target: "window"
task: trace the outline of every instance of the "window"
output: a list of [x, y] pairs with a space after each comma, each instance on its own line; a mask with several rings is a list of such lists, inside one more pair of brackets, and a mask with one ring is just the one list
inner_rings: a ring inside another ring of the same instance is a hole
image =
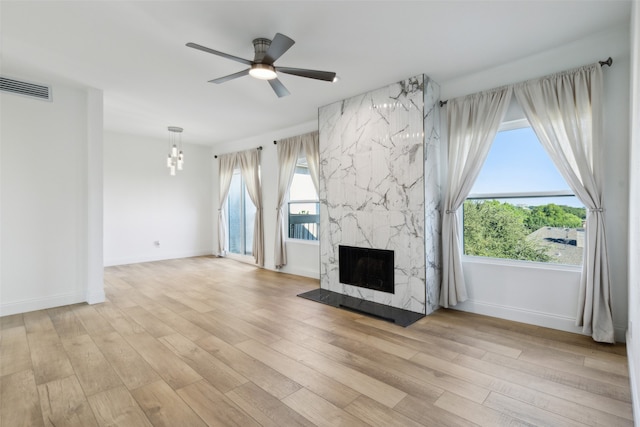
[[228, 248], [230, 253], [245, 255], [252, 255], [254, 224], [256, 209], [246, 189], [245, 183], [240, 171], [240, 169], [235, 169], [230, 186], [227, 202], [228, 216]]
[[582, 264], [586, 210], [582, 204], [575, 196], [556, 168], [526, 120], [520, 120], [513, 122], [505, 123], [496, 136], [484, 165], [463, 207], [463, 230], [465, 255], [576, 265]]
[[288, 216], [288, 237], [291, 239], [297, 239], [317, 241], [319, 236], [319, 198], [308, 169], [307, 160], [305, 155], [301, 154], [298, 159], [292, 182], [289, 189]]

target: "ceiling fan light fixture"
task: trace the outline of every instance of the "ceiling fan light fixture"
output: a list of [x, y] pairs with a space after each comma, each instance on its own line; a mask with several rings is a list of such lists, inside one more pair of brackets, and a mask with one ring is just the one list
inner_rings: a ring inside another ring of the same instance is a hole
[[277, 75], [273, 66], [266, 64], [257, 63], [252, 65], [249, 71], [250, 76], [258, 79], [265, 80], [269, 80], [276, 79]]

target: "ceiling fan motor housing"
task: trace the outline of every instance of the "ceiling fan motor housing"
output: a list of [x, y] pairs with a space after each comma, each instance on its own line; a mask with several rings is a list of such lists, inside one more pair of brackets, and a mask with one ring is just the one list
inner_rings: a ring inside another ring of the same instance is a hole
[[269, 48], [271, 44], [271, 40], [266, 38], [257, 38], [253, 40], [253, 44], [255, 53], [254, 62], [259, 63], [264, 59], [265, 54]]

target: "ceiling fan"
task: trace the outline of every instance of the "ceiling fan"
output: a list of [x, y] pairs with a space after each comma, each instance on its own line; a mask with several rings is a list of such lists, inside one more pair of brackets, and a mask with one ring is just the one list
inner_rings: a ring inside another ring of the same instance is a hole
[[255, 55], [253, 61], [228, 54], [205, 47], [191, 42], [186, 44], [186, 46], [249, 65], [248, 69], [209, 81], [210, 82], [219, 84], [233, 79], [248, 75], [258, 79], [267, 80], [278, 97], [288, 96], [290, 93], [277, 77], [277, 72], [303, 77], [326, 81], [334, 81], [336, 77], [336, 73], [332, 72], [321, 71], [297, 68], [275, 66], [274, 62], [284, 54], [295, 42], [290, 38], [277, 32], [273, 39], [257, 38], [253, 40]]

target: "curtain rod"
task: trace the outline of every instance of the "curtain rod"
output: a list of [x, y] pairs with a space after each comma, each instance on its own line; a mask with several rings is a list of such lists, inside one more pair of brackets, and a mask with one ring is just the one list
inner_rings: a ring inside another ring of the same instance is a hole
[[[259, 151], [260, 151], [264, 148], [261, 146], [260, 146], [255, 149]], [[218, 156], [219, 155], [214, 155], [214, 159], [215, 157], [217, 160]]]
[[[610, 65], [611, 67], [613, 62], [612, 57], [608, 57], [607, 60], [602, 61], [598, 61], [598, 62], [600, 65], [602, 67], [606, 65], [610, 67]], [[445, 101], [439, 101], [440, 108], [447, 104], [448, 100], [443, 100]]]

